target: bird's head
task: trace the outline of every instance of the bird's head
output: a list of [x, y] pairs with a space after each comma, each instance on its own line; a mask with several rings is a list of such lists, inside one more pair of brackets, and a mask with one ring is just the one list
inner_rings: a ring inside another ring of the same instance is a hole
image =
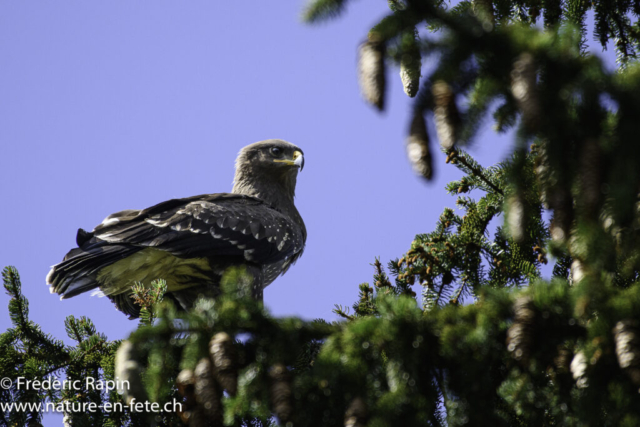
[[245, 147], [240, 151], [236, 161], [236, 170], [241, 169], [249, 169], [272, 175], [282, 175], [284, 172], [288, 174], [302, 169], [304, 165], [304, 159], [302, 150], [295, 145], [283, 140], [275, 139], [270, 139], [252, 144]]
[[234, 193], [249, 194], [258, 197], [265, 198], [265, 191], [271, 187], [276, 191], [279, 187], [293, 199], [297, 175], [304, 167], [304, 158], [302, 150], [295, 145], [283, 140], [275, 139], [269, 139], [246, 146], [240, 152], [236, 161], [236, 172], [234, 182]]

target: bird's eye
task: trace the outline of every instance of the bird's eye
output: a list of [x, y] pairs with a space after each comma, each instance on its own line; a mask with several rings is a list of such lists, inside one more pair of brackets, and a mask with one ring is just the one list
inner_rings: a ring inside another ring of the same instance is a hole
[[270, 150], [271, 154], [276, 157], [281, 157], [283, 154], [283, 149], [278, 147], [272, 147]]

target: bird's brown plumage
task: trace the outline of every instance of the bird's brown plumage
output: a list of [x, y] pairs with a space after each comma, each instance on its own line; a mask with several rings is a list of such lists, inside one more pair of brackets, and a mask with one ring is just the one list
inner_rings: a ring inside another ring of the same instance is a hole
[[54, 265], [46, 279], [51, 291], [67, 298], [98, 288], [115, 303], [117, 308], [132, 317], [138, 317], [140, 308], [131, 299], [131, 287], [137, 280], [147, 284], [153, 279], [166, 279], [168, 287], [168, 295], [185, 308], [190, 307], [199, 295], [215, 297], [219, 292], [220, 278], [229, 267], [244, 266], [253, 279], [253, 293], [256, 298], [262, 299], [262, 290], [301, 256], [306, 240], [306, 227], [294, 204], [295, 185], [298, 172], [304, 164], [302, 150], [290, 143], [280, 140], [266, 140], [242, 148], [236, 162], [236, 173], [232, 192], [204, 195], [166, 201], [144, 210], [127, 210], [110, 215], [91, 232], [78, 230], [77, 240], [78, 248], [72, 249], [60, 264]]

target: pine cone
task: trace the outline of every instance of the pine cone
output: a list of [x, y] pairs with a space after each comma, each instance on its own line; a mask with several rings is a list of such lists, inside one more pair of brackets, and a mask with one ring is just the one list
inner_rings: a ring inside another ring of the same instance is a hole
[[549, 209], [548, 183], [549, 179], [549, 162], [546, 144], [544, 141], [536, 144], [532, 145], [532, 152], [536, 153], [535, 162], [535, 170], [536, 178], [540, 191], [540, 201], [545, 209]]
[[293, 409], [291, 401], [292, 391], [290, 375], [286, 367], [282, 364], [273, 365], [268, 373], [271, 379], [271, 385], [270, 389], [271, 395], [271, 399], [274, 413], [283, 425], [291, 421], [293, 413]]
[[494, 24], [495, 22], [493, 3], [492, 0], [473, 0], [473, 9], [474, 13], [482, 18], [486, 19], [489, 23]]
[[582, 351], [578, 351], [580, 352], [576, 353], [571, 363], [570, 367], [574, 380], [576, 380], [576, 386], [579, 388], [584, 388], [588, 387], [588, 380], [587, 375], [588, 361], [586, 357]]
[[453, 148], [457, 139], [457, 129], [459, 125], [460, 118], [454, 95], [449, 85], [443, 81], [436, 81], [432, 87], [432, 92], [435, 106], [434, 108], [435, 124], [441, 147], [447, 151]]
[[414, 97], [418, 93], [421, 74], [421, 54], [417, 44], [415, 32], [412, 30], [404, 36], [409, 43], [403, 43], [403, 50], [400, 63], [400, 74], [405, 93], [410, 97]]
[[557, 347], [558, 353], [554, 359], [554, 363], [556, 367], [558, 372], [564, 373], [565, 372], [569, 372], [572, 355], [572, 352], [564, 346], [560, 345]]
[[178, 375], [176, 379], [176, 383], [178, 391], [185, 399], [185, 404], [187, 409], [193, 408], [196, 404], [195, 391], [195, 376], [193, 370], [187, 369], [183, 369]]
[[115, 361], [115, 375], [119, 380], [118, 385], [128, 384], [128, 387], [118, 389], [123, 395], [128, 405], [134, 399], [138, 401], [147, 401], [147, 397], [146, 392], [141, 381], [141, 374], [142, 370], [138, 362], [138, 355], [132, 342], [125, 339], [121, 344], [116, 352]]
[[368, 417], [366, 404], [361, 397], [355, 397], [351, 402], [345, 413], [345, 427], [366, 427], [367, 416]]
[[507, 330], [507, 345], [508, 351], [512, 353], [513, 358], [527, 365], [532, 350], [535, 330], [535, 324], [536, 314], [534, 304], [530, 296], [519, 296], [514, 303], [514, 310], [515, 316], [513, 325]]
[[381, 111], [384, 109], [386, 80], [384, 60], [385, 46], [384, 42], [377, 40], [371, 36], [369, 40], [360, 45], [359, 49], [358, 66], [358, 78], [362, 94], [365, 100], [376, 107]]
[[433, 171], [431, 154], [429, 144], [429, 139], [424, 118], [421, 111], [416, 110], [412, 119], [409, 135], [406, 141], [406, 145], [407, 155], [411, 163], [414, 172], [422, 176], [426, 179], [431, 180]]
[[540, 106], [536, 86], [536, 81], [537, 77], [536, 66], [533, 56], [529, 53], [525, 52], [515, 61], [511, 75], [511, 87], [512, 93], [522, 113], [525, 126], [532, 132], [536, 130], [540, 124]]
[[232, 338], [226, 333], [222, 332], [213, 336], [210, 342], [210, 354], [213, 362], [215, 374], [218, 381], [227, 392], [232, 396], [237, 395], [237, 380], [238, 374], [237, 357]]
[[[195, 380], [195, 396], [199, 407], [213, 425], [222, 425], [222, 406], [221, 401], [222, 393], [214, 377], [213, 368], [213, 364], [209, 358], [202, 358], [197, 364], [194, 372]], [[194, 411], [193, 415], [196, 415], [198, 411]]]
[[550, 234], [553, 240], [559, 243], [563, 243], [569, 238], [573, 219], [573, 202], [569, 191], [564, 188], [555, 188], [549, 194], [549, 202], [550, 208], [554, 210], [553, 217], [550, 226]]
[[523, 241], [526, 234], [526, 218], [523, 200], [521, 194], [517, 193], [508, 198], [508, 211], [507, 222], [510, 234], [514, 240], [519, 243]]
[[613, 330], [616, 347], [616, 354], [620, 367], [624, 369], [636, 385], [640, 385], [640, 329], [638, 321], [627, 319], [617, 323]]
[[585, 274], [583, 263], [577, 258], [572, 260], [570, 275], [570, 284], [573, 285], [578, 283], [584, 278]]
[[63, 427], [72, 427], [73, 423], [72, 418], [73, 420], [72, 414], [68, 413], [69, 412], [64, 412], [63, 417]]

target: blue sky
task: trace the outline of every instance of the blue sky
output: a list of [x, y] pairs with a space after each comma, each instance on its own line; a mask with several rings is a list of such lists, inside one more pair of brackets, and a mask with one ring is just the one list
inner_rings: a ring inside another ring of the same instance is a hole
[[[66, 337], [63, 322], [66, 315], [87, 316], [112, 339], [125, 338], [138, 324], [116, 311], [108, 300], [84, 295], [60, 302], [45, 286], [45, 274], [74, 246], [77, 228], [91, 229], [111, 213], [124, 209], [145, 208], [166, 199], [230, 191], [236, 154], [246, 144], [269, 138], [283, 138], [304, 148], [306, 165], [298, 180], [297, 205], [308, 227], [307, 249], [298, 263], [265, 291], [265, 304], [274, 315], [334, 319], [333, 304], [351, 305], [356, 300], [358, 283], [372, 280], [372, 260], [378, 255], [384, 263], [406, 251], [416, 233], [430, 231], [445, 206], [454, 206], [455, 199], [444, 192], [444, 183], [462, 176], [437, 153], [435, 180], [428, 185], [413, 174], [404, 153], [404, 139], [412, 103], [403, 93], [396, 68], [389, 69], [388, 111], [380, 115], [361, 100], [356, 80], [356, 49], [371, 26], [388, 12], [386, 1], [354, 1], [342, 18], [314, 27], [301, 23], [302, 2], [216, 2], [206, 1], [102, 2], [0, 1], [0, 182], [2, 238], [0, 242], [0, 266], [13, 265], [19, 269], [33, 320], [57, 338]], [[471, 151], [485, 166], [502, 159], [508, 152], [509, 140], [485, 131]], [[0, 330], [10, 326], [7, 310], [8, 296], [0, 295]]]
[[[130, 2], [3, 2], [0, 17], [0, 50], [5, 66], [0, 69], [0, 135], [2, 159], [0, 189], [5, 206], [0, 215], [5, 228], [0, 246], [0, 265], [15, 265], [21, 273], [24, 292], [30, 302], [31, 318], [56, 337], [65, 337], [63, 322], [66, 315], [89, 316], [109, 338], [123, 338], [138, 325], [117, 312], [108, 300], [84, 295], [62, 302], [49, 293], [44, 281], [50, 265], [58, 262], [74, 244], [78, 227], [91, 229], [107, 215], [123, 209], [144, 208], [166, 199], [231, 190], [235, 155], [244, 145], [267, 138], [285, 138], [305, 150], [306, 166], [299, 178], [296, 201], [310, 231], [306, 250], [299, 262], [265, 291], [265, 303], [273, 314], [333, 319], [332, 308], [335, 303], [350, 305], [356, 298], [358, 283], [371, 280], [374, 256], [385, 261], [403, 254], [416, 233], [430, 230], [443, 207], [455, 201], [444, 193], [443, 183], [459, 175], [455, 169], [438, 161], [436, 182], [427, 185], [412, 173], [403, 146], [411, 100], [403, 94], [396, 69], [390, 69], [389, 110], [380, 115], [361, 100], [356, 80], [356, 49], [371, 26], [388, 11], [385, 2], [354, 2], [343, 18], [314, 27], [301, 23], [302, 2], [178, 2], [160, 1], [150, 4]], [[484, 144], [475, 150], [491, 159], [501, 145]], [[0, 316], [0, 328], [9, 326], [8, 315]], [[0, 296], [0, 307], [5, 307], [9, 297]]]

